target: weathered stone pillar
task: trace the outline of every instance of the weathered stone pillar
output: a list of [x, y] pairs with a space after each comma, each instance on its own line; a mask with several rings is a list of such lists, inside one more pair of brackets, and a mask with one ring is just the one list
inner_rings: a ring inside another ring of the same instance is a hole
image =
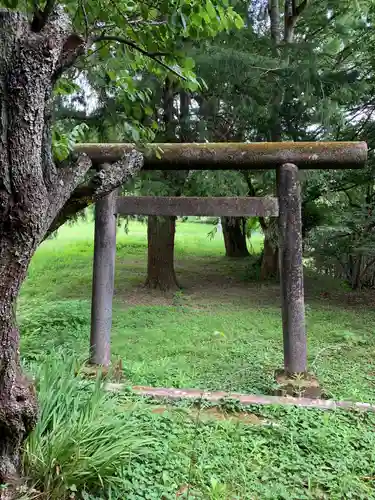
[[279, 168], [277, 178], [279, 203], [280, 271], [284, 351], [284, 369], [286, 374], [307, 373], [307, 344], [305, 324], [304, 292], [303, 275], [301, 197], [297, 165], [286, 163]]
[[110, 337], [112, 322], [112, 303], [114, 287], [114, 276], [116, 245], [116, 206], [117, 190], [113, 192], [96, 203], [94, 251], [92, 294], [91, 325], [90, 346], [90, 363], [107, 367], [110, 363]]

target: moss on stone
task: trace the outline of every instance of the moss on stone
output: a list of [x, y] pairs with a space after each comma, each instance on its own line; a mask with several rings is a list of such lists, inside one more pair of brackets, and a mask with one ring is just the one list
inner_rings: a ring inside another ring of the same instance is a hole
[[[144, 154], [145, 160], [144, 170], [191, 169], [271, 169], [285, 163], [294, 163], [300, 168], [320, 168], [324, 169], [357, 168], [363, 167], [367, 159], [367, 144], [363, 142], [289, 142], [271, 143], [264, 142], [260, 143], [172, 143], [148, 144], [138, 148]], [[76, 151], [88, 153], [94, 164], [117, 162], [122, 156], [134, 150], [136, 146], [132, 144], [81, 144], [76, 146]]]

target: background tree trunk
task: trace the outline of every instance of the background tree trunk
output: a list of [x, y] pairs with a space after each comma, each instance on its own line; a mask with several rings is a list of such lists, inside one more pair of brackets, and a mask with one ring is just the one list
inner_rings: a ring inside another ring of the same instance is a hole
[[246, 220], [240, 217], [221, 217], [226, 254], [227, 257], [236, 258], [246, 257], [250, 255], [249, 254], [247, 247], [245, 226]]
[[174, 267], [174, 241], [175, 235], [176, 217], [168, 217], [148, 216], [148, 262], [146, 286], [152, 289], [158, 289], [164, 291], [175, 290], [179, 288], [176, 277]]
[[[294, 2], [287, 0], [284, 1], [284, 15], [281, 16], [279, 0], [270, 0], [269, 5], [270, 29], [271, 40], [273, 45], [273, 51], [276, 56], [279, 51], [281, 41], [285, 44], [283, 58], [287, 58], [287, 45], [293, 43], [294, 37], [294, 30], [298, 19], [307, 5], [307, 2], [301, 2], [297, 9], [294, 8]], [[279, 272], [279, 265], [278, 261], [279, 251], [277, 241], [273, 242], [269, 235], [268, 224], [263, 220], [264, 228], [260, 217], [260, 221], [265, 236], [264, 247], [262, 258], [260, 275], [262, 279], [268, 279], [277, 277]], [[273, 142], [280, 142], [283, 138], [283, 130], [281, 118], [283, 114], [281, 109], [285, 103], [285, 88], [280, 81], [275, 89], [270, 116], [269, 139]], [[279, 185], [277, 180], [280, 171], [276, 170], [276, 184]], [[281, 25], [282, 21], [284, 25], [283, 34], [281, 32]]]
[[[174, 267], [174, 245], [176, 217], [166, 217], [148, 216], [148, 258], [147, 277], [145, 285], [152, 289], [158, 289], [163, 291], [174, 290], [178, 288]], [[174, 101], [175, 88], [173, 82], [167, 77], [163, 91], [163, 115], [164, 129], [163, 140], [167, 142], [176, 142], [176, 125]], [[178, 176], [180, 174], [162, 172], [161, 175], [168, 184], [173, 179], [174, 175]]]
[[277, 245], [275, 246], [272, 240], [266, 234], [264, 240], [264, 246], [262, 256], [260, 274], [260, 279], [265, 280], [274, 279], [278, 277], [279, 273], [279, 250]]
[[[148, 216], [148, 264], [147, 277], [145, 285], [150, 288], [164, 291], [175, 290], [179, 288], [176, 278], [174, 267], [174, 242], [176, 226], [176, 217], [164, 217]], [[175, 89], [173, 84], [168, 78], [165, 83], [163, 96], [164, 124], [165, 130], [161, 140], [168, 142], [175, 142], [178, 140], [176, 128], [176, 112], [174, 104]], [[186, 179], [188, 175], [188, 171], [160, 172], [163, 182], [163, 186], [168, 192], [169, 196], [181, 196]], [[189, 122], [190, 100], [190, 95], [184, 91], [179, 91], [180, 102], [179, 125], [180, 142], [186, 142], [189, 138], [190, 125]]]
[[276, 279], [279, 275], [279, 256], [278, 239], [276, 236], [277, 227], [276, 226], [277, 219], [269, 219], [268, 223], [263, 217], [259, 217], [259, 221], [264, 235], [264, 244], [261, 261], [260, 278], [262, 280]]

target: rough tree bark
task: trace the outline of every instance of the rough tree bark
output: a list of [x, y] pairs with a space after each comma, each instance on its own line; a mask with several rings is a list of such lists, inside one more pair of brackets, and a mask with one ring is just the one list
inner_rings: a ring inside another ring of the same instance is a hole
[[264, 218], [260, 216], [259, 221], [264, 234], [264, 244], [261, 263], [260, 276], [260, 280], [268, 280], [277, 278], [279, 275], [279, 251], [277, 238], [276, 238], [274, 233], [277, 231], [275, 219], [271, 219], [266, 222]]
[[[163, 291], [174, 290], [178, 288], [174, 267], [174, 244], [176, 216], [163, 217], [148, 216], [148, 259], [147, 276], [145, 286], [152, 289], [158, 289]], [[164, 137], [169, 142], [176, 142], [176, 125], [174, 103], [174, 96], [175, 88], [173, 83], [167, 77], [163, 91], [163, 109], [164, 111], [163, 120], [165, 128]], [[174, 172], [170, 174], [163, 172], [161, 174], [167, 182], [173, 180]]]
[[278, 246], [273, 243], [269, 237], [265, 236], [264, 241], [264, 245], [261, 263], [260, 275], [260, 279], [263, 280], [276, 279], [279, 275], [279, 250]]
[[60, 8], [48, 14], [46, 18], [31, 22], [22, 14], [0, 8], [0, 249], [0, 483], [12, 483], [18, 478], [20, 471], [20, 452], [23, 441], [33, 428], [38, 416], [38, 406], [33, 385], [21, 372], [19, 356], [19, 334], [15, 317], [16, 300], [30, 261], [37, 247], [49, 231], [53, 224], [56, 229], [65, 219], [58, 214], [75, 212], [70, 203], [71, 194], [85, 185], [87, 190], [87, 199], [81, 203], [81, 208], [97, 198], [112, 190], [141, 168], [143, 158], [135, 151], [125, 160], [118, 163], [116, 169], [109, 175], [103, 170], [98, 170], [86, 184], [86, 174], [92, 166], [89, 158], [83, 155], [68, 163], [58, 166], [53, 162], [51, 147], [51, 99], [53, 86], [66, 66], [70, 65], [84, 50], [84, 42], [73, 31], [68, 17]]
[[[148, 260], [147, 277], [145, 286], [154, 289], [158, 289], [162, 291], [173, 291], [179, 288], [174, 267], [174, 244], [176, 225], [176, 217], [172, 216], [159, 217], [153, 216], [148, 216]], [[174, 95], [175, 89], [173, 83], [167, 78], [164, 89], [163, 100], [165, 130], [164, 137], [169, 142], [176, 142], [176, 125], [174, 103]], [[173, 171], [171, 172], [160, 172], [165, 186], [169, 186], [169, 194], [175, 196], [180, 196], [189, 171]], [[180, 132], [180, 140], [183, 142], [188, 139], [189, 123], [189, 116], [190, 96], [185, 92], [180, 92], [180, 114], [179, 118]]]
[[149, 216], [148, 219], [148, 262], [146, 286], [152, 289], [158, 289], [164, 291], [172, 291], [179, 288], [176, 277], [174, 266], [174, 251], [175, 227], [176, 217], [172, 216], [165, 217]]
[[246, 222], [246, 219], [239, 217], [222, 217], [221, 219], [226, 253], [226, 257], [237, 258], [241, 258], [249, 256], [246, 239], [246, 230], [245, 226]]

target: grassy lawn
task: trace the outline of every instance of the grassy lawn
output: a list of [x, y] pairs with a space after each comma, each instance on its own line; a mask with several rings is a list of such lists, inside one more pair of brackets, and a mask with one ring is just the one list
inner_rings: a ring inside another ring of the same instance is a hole
[[[114, 359], [121, 357], [129, 384], [218, 389], [259, 393], [272, 393], [274, 369], [282, 366], [282, 339], [278, 284], [254, 282], [253, 259], [225, 260], [221, 234], [211, 240], [206, 236], [212, 226], [190, 222], [177, 224], [176, 270], [183, 289], [174, 295], [163, 295], [143, 290], [146, 260], [146, 226], [131, 222], [128, 235], [119, 228], [117, 252], [112, 350]], [[120, 498], [173, 499], [179, 491], [181, 498], [235, 499], [374, 498], [374, 416], [340, 411], [329, 413], [313, 410], [251, 407], [247, 410], [261, 420], [271, 421], [274, 425], [213, 418], [201, 422], [184, 405], [155, 411], [145, 411], [145, 403], [138, 403], [130, 418], [147, 426], [156, 440], [148, 458], [137, 461], [124, 474]], [[19, 315], [22, 331], [22, 355], [26, 363], [41, 363], [47, 359], [70, 355], [83, 360], [88, 348], [93, 240], [93, 224], [80, 223], [74, 226], [62, 228], [57, 238], [44, 243], [35, 254], [19, 303]], [[309, 365], [318, 377], [326, 394], [332, 398], [375, 402], [375, 348], [373, 294], [348, 292], [341, 284], [307, 274], [306, 283], [306, 301], [309, 344]], [[253, 237], [253, 251], [258, 253], [262, 243], [260, 237]], [[119, 407], [128, 405], [131, 398], [123, 394], [119, 399]]]

